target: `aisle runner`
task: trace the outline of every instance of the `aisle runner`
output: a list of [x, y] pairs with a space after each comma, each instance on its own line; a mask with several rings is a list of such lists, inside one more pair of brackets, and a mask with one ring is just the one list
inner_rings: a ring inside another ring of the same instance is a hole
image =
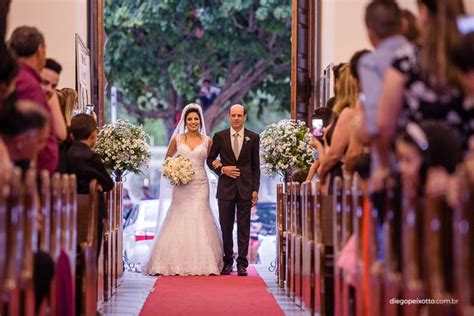
[[178, 276], [158, 277], [154, 287], [154, 291], [149, 295], [141, 312], [140, 316], [155, 315], [251, 315], [284, 315], [282, 311], [272, 295], [268, 292], [265, 284], [256, 271], [254, 267], [248, 267], [248, 277], [238, 277], [235, 272], [229, 276], [194, 276], [182, 277]]

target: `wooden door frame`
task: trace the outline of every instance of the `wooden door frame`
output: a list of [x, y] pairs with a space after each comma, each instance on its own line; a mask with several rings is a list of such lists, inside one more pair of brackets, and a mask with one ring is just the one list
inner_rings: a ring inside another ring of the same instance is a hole
[[322, 0], [292, 0], [292, 24], [291, 47], [291, 118], [305, 121], [309, 125], [311, 121], [311, 117], [319, 94], [319, 90], [317, 84], [321, 71], [321, 16]]
[[104, 123], [105, 99], [105, 83], [106, 85], [104, 66], [105, 41], [106, 37], [104, 25], [104, 0], [88, 0], [88, 43], [91, 54], [91, 94], [92, 102], [95, 106], [95, 111], [97, 114], [98, 122], [98, 126], [102, 126]]

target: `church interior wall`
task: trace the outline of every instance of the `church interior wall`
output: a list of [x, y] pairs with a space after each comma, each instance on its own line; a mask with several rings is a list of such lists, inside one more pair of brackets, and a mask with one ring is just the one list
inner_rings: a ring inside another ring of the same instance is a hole
[[35, 26], [44, 34], [46, 43], [47, 52], [47, 56], [56, 60], [63, 66], [63, 70], [58, 88], [67, 87], [75, 88], [75, 34], [78, 33], [84, 42], [87, 43], [88, 26], [87, 17], [87, 0], [12, 0], [9, 16], [8, 25], [7, 38], [16, 27], [24, 25]]

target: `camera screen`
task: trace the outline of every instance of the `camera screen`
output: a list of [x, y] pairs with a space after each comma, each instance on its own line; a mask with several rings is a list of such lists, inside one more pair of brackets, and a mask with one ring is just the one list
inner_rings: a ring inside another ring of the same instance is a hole
[[457, 19], [457, 24], [459, 31], [463, 34], [467, 34], [473, 32], [474, 32], [474, 16], [462, 16], [458, 18]]
[[312, 119], [313, 135], [316, 137], [321, 137], [322, 135], [323, 121], [324, 120], [315, 118], [316, 119]]

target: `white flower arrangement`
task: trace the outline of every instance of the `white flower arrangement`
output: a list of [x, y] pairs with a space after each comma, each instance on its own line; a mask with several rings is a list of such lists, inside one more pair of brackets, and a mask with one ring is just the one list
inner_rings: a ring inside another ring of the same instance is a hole
[[172, 185], [180, 185], [189, 183], [195, 174], [191, 161], [187, 158], [178, 154], [177, 156], [171, 157], [166, 158], [163, 164], [162, 172], [164, 177], [168, 179]]
[[278, 173], [283, 176], [295, 169], [306, 169], [310, 167], [312, 160], [311, 135], [307, 126], [303, 121], [289, 120], [287, 119], [268, 125], [261, 135], [261, 145], [265, 171], [268, 175], [272, 176]]
[[107, 170], [111, 173], [113, 172], [117, 176], [121, 175], [127, 172], [140, 173], [142, 169], [148, 166], [151, 156], [150, 146], [148, 145], [149, 135], [145, 132], [141, 126], [136, 126], [125, 120], [117, 120], [115, 123], [107, 124], [100, 130], [95, 147], [95, 150], [101, 157]]

